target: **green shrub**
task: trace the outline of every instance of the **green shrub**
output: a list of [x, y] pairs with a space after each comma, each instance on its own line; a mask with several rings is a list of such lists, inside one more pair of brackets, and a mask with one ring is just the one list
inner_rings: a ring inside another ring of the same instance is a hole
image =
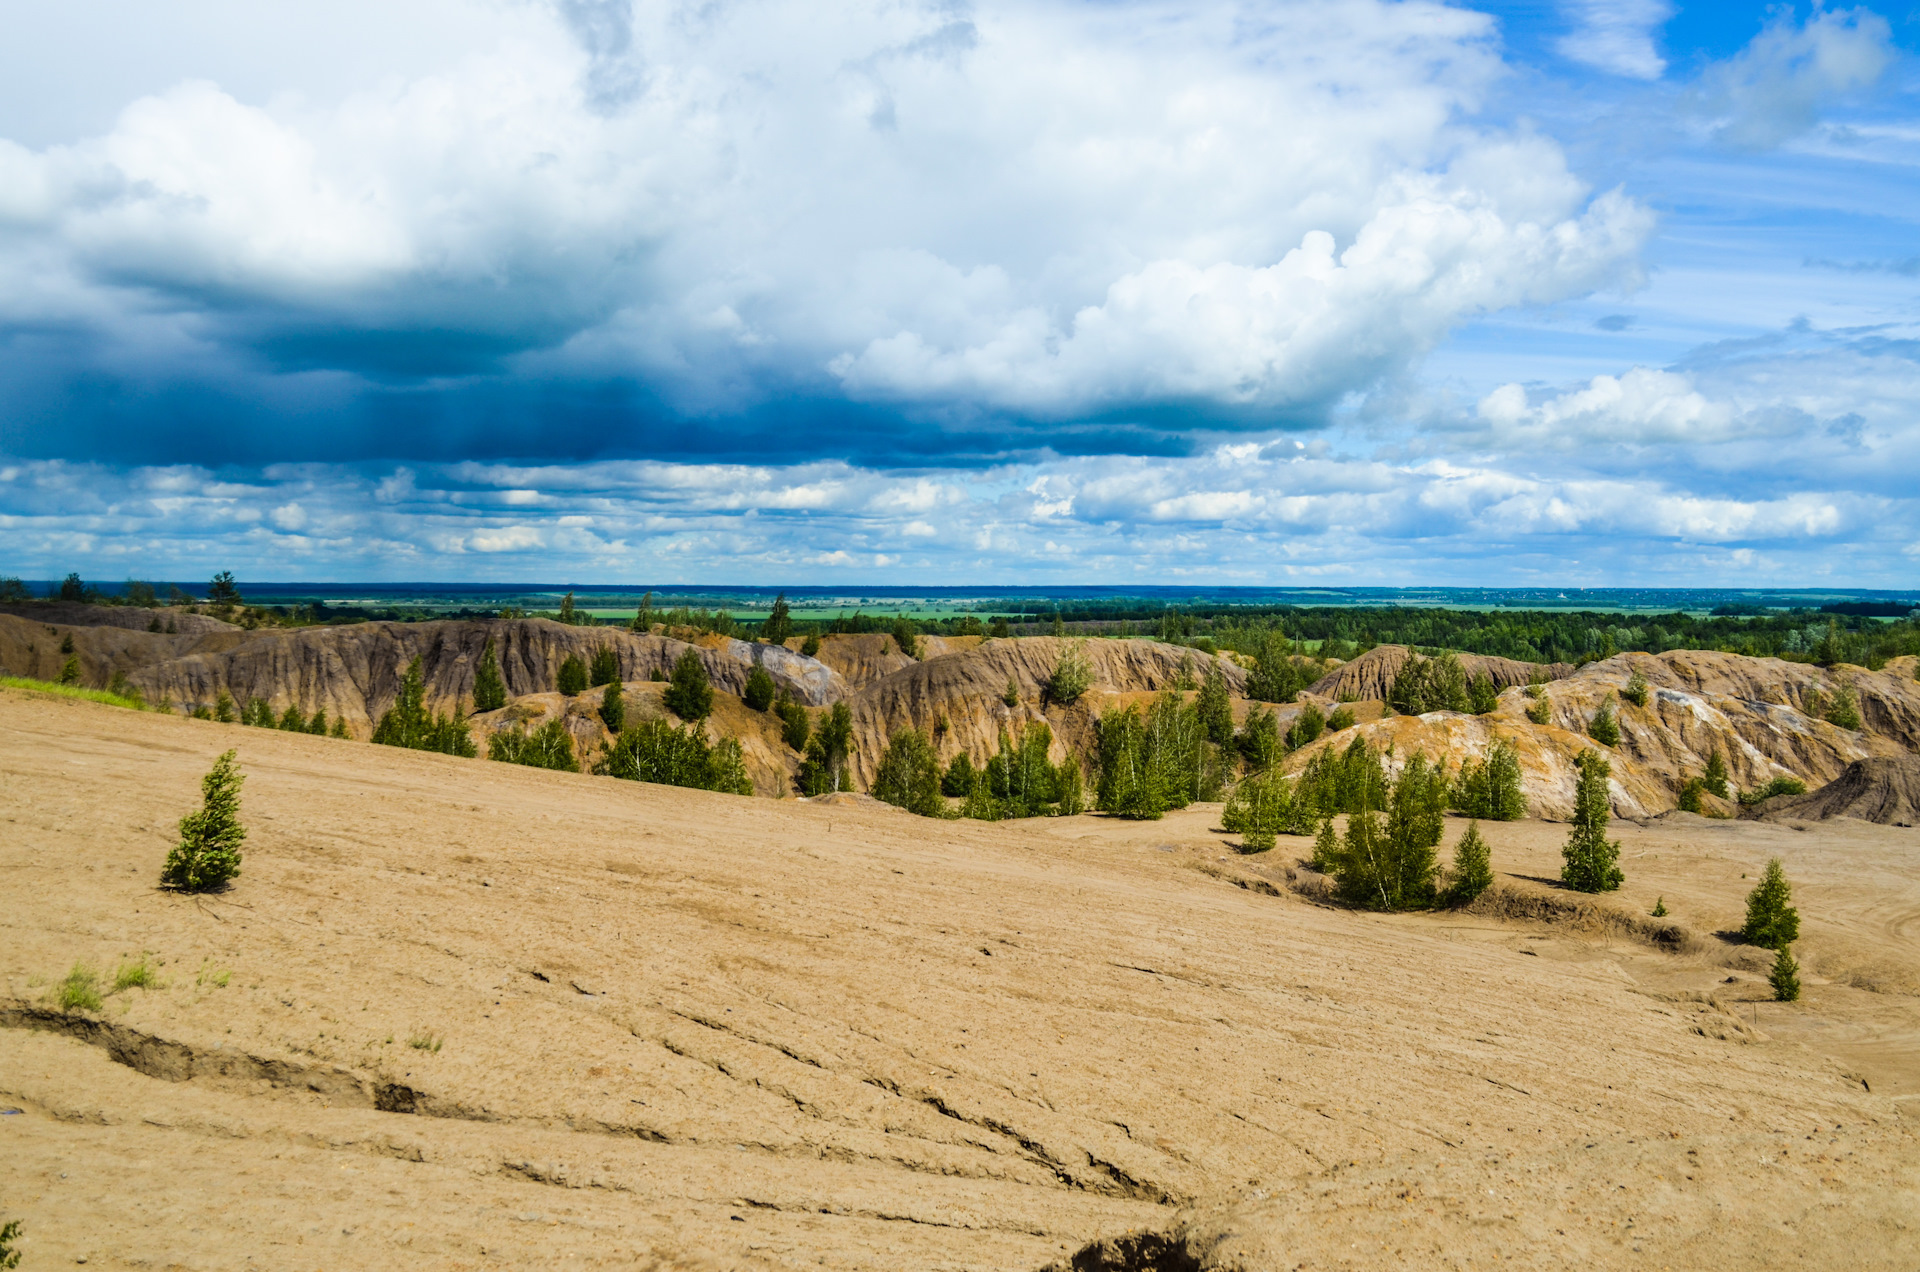
[[1317, 740], [1325, 729], [1325, 715], [1317, 705], [1309, 703], [1300, 712], [1286, 734], [1285, 741], [1288, 750], [1298, 750]]
[[1720, 799], [1728, 799], [1729, 791], [1727, 766], [1720, 751], [1716, 748], [1710, 754], [1702, 779], [1702, 784], [1705, 790]]
[[954, 756], [941, 778], [941, 790], [944, 795], [962, 799], [970, 794], [980, 777], [967, 752], [961, 751]]
[[[52, 694], [60, 697], [95, 702], [128, 709], [147, 710], [145, 702], [140, 698], [119, 695], [115, 693], [23, 677], [0, 676], [0, 686]], [[199, 717], [211, 719], [211, 712], [202, 706]]]
[[425, 692], [421, 658], [415, 657], [403, 674], [395, 702], [376, 724], [371, 740], [376, 744], [435, 752], [469, 758], [478, 754], [469, 726], [452, 713], [444, 715], [428, 711], [425, 705]]
[[918, 658], [920, 654], [920, 643], [916, 626], [903, 614], [896, 617], [891, 628], [891, 637], [901, 653], [910, 658]]
[[1797, 778], [1789, 776], [1776, 776], [1765, 785], [1739, 794], [1739, 801], [1742, 805], [1751, 806], [1778, 795], [1804, 795], [1807, 790], [1805, 783]]
[[589, 670], [589, 687], [598, 687], [619, 681], [621, 679], [618, 655], [611, 646], [600, 646], [593, 654]]
[[1144, 716], [1132, 705], [1103, 715], [1096, 724], [1100, 761], [1095, 806], [1128, 819], [1158, 819], [1167, 809], [1184, 807], [1196, 800], [1215, 798], [1225, 769], [1220, 750], [1208, 741], [1197, 707], [1187, 703], [1180, 692], [1169, 689], [1156, 698]]
[[1778, 858], [1769, 859], [1762, 878], [1747, 898], [1747, 913], [1740, 935], [1747, 943], [1768, 948], [1781, 949], [1797, 940], [1799, 935], [1799, 915], [1791, 903], [1791, 889]]
[[1320, 822], [1308, 864], [1313, 869], [1321, 873], [1331, 873], [1339, 854], [1340, 842], [1338, 834], [1335, 830], [1330, 816]]
[[1832, 698], [1826, 709], [1824, 717], [1828, 723], [1850, 731], [1859, 731], [1863, 725], [1855, 691], [1849, 682], [1841, 680], [1837, 685]]
[[335, 716], [329, 732], [329, 736], [336, 739], [349, 739], [350, 735], [348, 731], [346, 722], [343, 716]]
[[1485, 673], [1472, 679], [1469, 685], [1470, 708], [1475, 715], [1485, 715], [1493, 713], [1497, 709], [1499, 692], [1490, 674]]
[[[23, 1253], [15, 1247], [20, 1238], [23, 1224], [15, 1219], [0, 1226], [0, 1272], [8, 1272], [19, 1267]], [[10, 583], [18, 580], [5, 580]]]
[[1349, 814], [1347, 831], [1333, 855], [1331, 865], [1340, 898], [1348, 904], [1368, 909], [1399, 910], [1428, 907], [1434, 903], [1437, 866], [1435, 850], [1443, 835], [1446, 782], [1443, 768], [1430, 766], [1423, 755], [1415, 753], [1393, 785], [1385, 818], [1371, 811]]
[[1297, 800], [1315, 821], [1342, 813], [1354, 814], [1369, 811], [1384, 811], [1388, 806], [1390, 790], [1380, 755], [1362, 737], [1354, 736], [1343, 751], [1329, 745], [1315, 753], [1300, 772], [1297, 785]]
[[739, 743], [731, 738], [709, 746], [701, 727], [692, 724], [676, 727], [663, 720], [648, 720], [624, 730], [594, 768], [595, 773], [630, 780], [743, 795], [753, 794]]
[[1661, 896], [1656, 898], [1656, 905], [1650, 912], [1651, 917], [1661, 918], [1668, 916], [1669, 912], [1664, 905], [1664, 897]]
[[65, 685], [73, 685], [79, 681], [80, 673], [80, 666], [77, 656], [70, 656], [64, 661], [58, 676], [58, 683]]
[[805, 707], [789, 698], [784, 696], [775, 703], [775, 713], [782, 721], [782, 735], [784, 743], [795, 751], [804, 753], [811, 733], [811, 719]]
[[207, 598], [210, 605], [222, 607], [236, 607], [244, 604], [231, 571], [221, 571], [214, 576], [210, 583]]
[[623, 689], [621, 684], [617, 679], [606, 683], [599, 709], [599, 715], [604, 725], [612, 733], [617, 734], [624, 728], [625, 716]]
[[91, 966], [76, 962], [65, 977], [55, 985], [51, 995], [61, 1010], [70, 1012], [76, 1010], [100, 1011], [102, 1004], [98, 974]]
[[1475, 710], [1465, 673], [1455, 653], [1448, 651], [1429, 661], [1413, 652], [1402, 665], [1389, 689], [1387, 703], [1401, 714], [1419, 715], [1438, 710], [1465, 712]]
[[1769, 974], [1769, 981], [1774, 991], [1776, 1001], [1788, 1002], [1797, 1001], [1801, 995], [1801, 983], [1798, 976], [1799, 966], [1786, 945], [1780, 945]]
[[1532, 724], [1544, 726], [1552, 723], [1552, 704], [1544, 692], [1532, 694], [1532, 700], [1525, 710], [1526, 717]]
[[790, 608], [783, 592], [776, 597], [769, 616], [761, 625], [758, 636], [759, 640], [766, 643], [783, 646], [794, 632]]
[[570, 653], [563, 659], [557, 675], [557, 688], [559, 693], [567, 697], [576, 696], [588, 687], [588, 673], [586, 665], [576, 654]]
[[799, 793], [805, 796], [815, 796], [853, 788], [850, 765], [852, 730], [851, 710], [847, 703], [841, 701], [833, 706], [809, 737], [797, 782]]
[[1649, 700], [1650, 686], [1637, 667], [1632, 670], [1627, 683], [1621, 694], [1622, 698], [1640, 708], [1645, 708]]
[[1017, 707], [1020, 702], [1020, 695], [1018, 686], [1014, 678], [1010, 676], [1002, 696], [1003, 704], [1010, 708]]
[[755, 664], [749, 673], [742, 694], [742, 702], [751, 709], [764, 712], [771, 706], [776, 695], [776, 683], [763, 665]]
[[483, 652], [473, 683], [473, 699], [475, 712], [489, 712], [505, 706], [508, 697], [507, 690], [496, 655], [493, 640], [489, 637], [484, 645]]
[[245, 777], [236, 768], [234, 749], [222, 754], [202, 780], [203, 808], [182, 818], [179, 824], [180, 839], [163, 866], [162, 886], [176, 890], [200, 892], [221, 888], [240, 873], [241, 857], [240, 847], [247, 835], [238, 818], [241, 788]]
[[1511, 739], [1497, 738], [1491, 742], [1483, 759], [1470, 759], [1464, 762], [1450, 792], [1450, 806], [1470, 818], [1501, 821], [1520, 820], [1527, 813], [1522, 785], [1517, 746]]
[[1214, 657], [1209, 662], [1196, 705], [1210, 741], [1219, 746], [1228, 746], [1234, 744], [1235, 734], [1230, 691], [1221, 661]]
[[1625, 878], [1618, 866], [1619, 842], [1606, 840], [1605, 834], [1610, 818], [1609, 790], [1610, 764], [1598, 751], [1586, 750], [1575, 759], [1579, 772], [1572, 828], [1567, 844], [1563, 848], [1563, 882], [1576, 890], [1591, 893], [1617, 890]]
[[1337, 732], [1352, 727], [1355, 722], [1355, 716], [1351, 708], [1345, 705], [1340, 705], [1328, 716], [1326, 728], [1330, 732]]
[[299, 732], [306, 732], [308, 719], [303, 710], [290, 703], [277, 725], [282, 731]]
[[1589, 722], [1587, 731], [1590, 736], [1604, 745], [1610, 747], [1618, 746], [1620, 738], [1617, 715], [1613, 698], [1609, 695]]
[[1239, 783], [1228, 800], [1222, 814], [1222, 828], [1242, 836], [1243, 852], [1266, 852], [1275, 846], [1278, 834], [1288, 830], [1292, 823], [1293, 792], [1291, 783], [1270, 768], [1256, 772]]
[[939, 816], [945, 813], [945, 804], [941, 797], [941, 776], [937, 758], [929, 741], [918, 730], [908, 729], [894, 734], [881, 758], [869, 793], [877, 799], [923, 816]]
[[1705, 792], [1705, 785], [1703, 779], [1694, 776], [1685, 782], [1678, 796], [1677, 807], [1679, 811], [1697, 814], [1703, 812], [1702, 796]]
[[225, 690], [221, 690], [217, 695], [213, 710], [213, 720], [228, 724], [235, 720], [233, 699]]
[[1295, 656], [1296, 648], [1283, 632], [1267, 631], [1255, 650], [1255, 666], [1247, 680], [1247, 696], [1253, 700], [1274, 703], [1291, 703], [1308, 681]]
[[1086, 810], [1084, 781], [1077, 758], [1070, 754], [1056, 767], [1054, 777], [1055, 810], [1059, 816], [1074, 816], [1082, 813]]
[[1250, 770], [1259, 771], [1272, 767], [1285, 755], [1286, 749], [1277, 722], [1277, 714], [1270, 708], [1257, 704], [1250, 707], [1240, 729], [1233, 740], [1236, 749]]
[[704, 720], [712, 711], [713, 692], [704, 663], [693, 648], [687, 648], [675, 661], [663, 699], [667, 708], [684, 721], [694, 723]]
[[1489, 888], [1494, 881], [1490, 863], [1490, 849], [1479, 832], [1477, 821], [1472, 821], [1456, 847], [1445, 897], [1446, 904], [1457, 907], [1470, 904]]
[[204, 705], [200, 705], [193, 708], [189, 714], [192, 719], [212, 721], [214, 717], [212, 709]]
[[821, 639], [817, 632], [809, 632], [803, 641], [801, 652], [803, 656], [816, 659], [821, 649]]
[[488, 759], [563, 772], [579, 772], [580, 766], [573, 739], [562, 717], [554, 717], [530, 734], [520, 724], [493, 734], [488, 743]]
[[1051, 701], [1063, 704], [1070, 704], [1076, 701], [1092, 686], [1093, 673], [1085, 639], [1071, 641], [1060, 655], [1046, 685], [1046, 695]]

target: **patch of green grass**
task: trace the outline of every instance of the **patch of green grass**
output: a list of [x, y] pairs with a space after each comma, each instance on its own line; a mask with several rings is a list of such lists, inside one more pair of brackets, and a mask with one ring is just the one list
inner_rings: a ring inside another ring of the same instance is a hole
[[159, 979], [157, 969], [143, 956], [138, 961], [130, 963], [123, 962], [114, 975], [113, 992], [119, 992], [131, 988], [153, 989], [159, 987]]
[[408, 1040], [408, 1044], [411, 1048], [437, 1054], [442, 1049], [443, 1039], [439, 1036], [425, 1030], [414, 1033]]
[[140, 699], [70, 684], [64, 684], [23, 677], [0, 676], [0, 687], [18, 689], [89, 701], [136, 710], [147, 710], [145, 703]]
[[72, 1011], [78, 1009], [97, 1011], [102, 1007], [98, 973], [92, 968], [82, 963], [76, 963], [63, 980], [57, 983], [53, 990], [54, 1000], [63, 1011]]
[[206, 960], [196, 976], [196, 986], [210, 986], [225, 988], [230, 982], [232, 973], [230, 969], [220, 969], [213, 966], [211, 960]]

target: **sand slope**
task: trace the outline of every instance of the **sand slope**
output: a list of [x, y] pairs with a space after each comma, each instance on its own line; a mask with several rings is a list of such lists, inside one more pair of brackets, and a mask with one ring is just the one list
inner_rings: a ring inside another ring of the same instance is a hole
[[[1758, 983], [1742, 952], [1707, 937], [1691, 956], [1474, 915], [1377, 917], [1319, 908], [1287, 889], [1289, 847], [1257, 860], [1225, 853], [1209, 807], [1161, 822], [934, 823], [855, 800], [821, 805], [721, 797], [0, 693], [0, 868], [10, 883], [0, 955], [0, 1089], [0, 1198], [26, 1224], [33, 1267], [89, 1255], [91, 1266], [1035, 1268], [1126, 1232], [1208, 1231], [1214, 1266], [1467, 1266], [1517, 1254], [1527, 1266], [1698, 1266], [1715, 1251], [1746, 1267], [1910, 1267], [1920, 1251], [1920, 1151], [1898, 1111], [1915, 1066], [1875, 1039], [1912, 1037], [1905, 999], [1837, 982], [1865, 947], [1903, 967], [1919, 961], [1911, 832], [1846, 822], [1845, 851], [1789, 858], [1811, 923], [1809, 1000], [1742, 1024]], [[1726, 924], [1758, 853], [1819, 848], [1816, 834], [1744, 821], [1713, 825], [1706, 850], [1690, 831], [1627, 827], [1630, 906], [1650, 876], [1697, 933]], [[204, 899], [157, 893], [156, 872], [212, 754], [231, 745], [246, 765], [247, 869], [232, 892]], [[166, 986], [113, 994], [99, 1014], [55, 1011], [47, 987], [79, 959], [106, 970], [146, 950]], [[1519, 889], [1547, 867], [1559, 827], [1494, 826], [1495, 862]]]

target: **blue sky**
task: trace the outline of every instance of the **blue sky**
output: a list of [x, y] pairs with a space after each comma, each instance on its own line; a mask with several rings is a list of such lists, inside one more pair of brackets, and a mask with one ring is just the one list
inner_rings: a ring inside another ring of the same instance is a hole
[[251, 578], [899, 583], [1910, 584], [1920, 568], [1920, 321], [1918, 4], [1852, 8], [1584, 0], [1474, 6], [1339, 0], [1298, 4], [646, 3], [635, 0], [423, 0], [413, 5], [82, 1], [9, 5], [0, 59], [0, 574], [191, 577], [225, 567]]

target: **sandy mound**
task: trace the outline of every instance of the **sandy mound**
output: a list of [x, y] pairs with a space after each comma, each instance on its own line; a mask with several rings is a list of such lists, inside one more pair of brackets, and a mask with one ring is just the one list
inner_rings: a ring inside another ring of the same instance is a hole
[[[1332, 700], [1383, 700], [1388, 696], [1392, 682], [1413, 652], [1406, 646], [1387, 645], [1378, 647], [1336, 668], [1309, 687], [1308, 692]], [[1489, 675], [1498, 688], [1527, 685], [1537, 673], [1548, 679], [1562, 679], [1574, 672], [1573, 665], [1563, 663], [1539, 665], [1504, 658], [1463, 653], [1456, 655], [1470, 679]]]
[[1850, 764], [1840, 777], [1819, 789], [1800, 796], [1778, 796], [1755, 807], [1753, 815], [1770, 821], [1819, 820], [1844, 816], [1883, 825], [1910, 827], [1920, 824], [1920, 757], [1875, 758]]

